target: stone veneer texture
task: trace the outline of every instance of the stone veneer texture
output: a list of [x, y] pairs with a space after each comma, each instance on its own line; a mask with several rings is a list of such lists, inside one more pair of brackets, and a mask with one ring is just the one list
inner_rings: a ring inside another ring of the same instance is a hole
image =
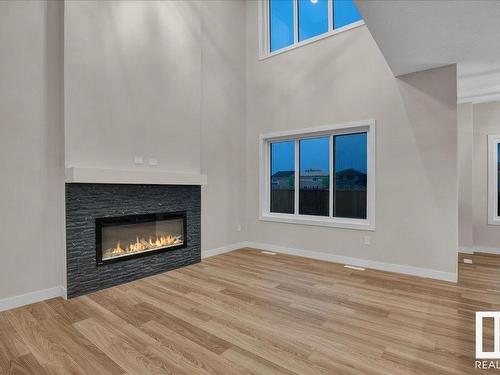
[[[66, 185], [66, 231], [67, 265], [67, 298], [74, 297], [155, 274], [196, 263], [201, 260], [201, 218], [201, 190], [199, 186], [165, 185], [86, 184], [72, 183]], [[149, 256], [96, 266], [96, 232], [95, 218], [104, 217], [185, 211], [187, 216], [187, 247], [153, 254]]]

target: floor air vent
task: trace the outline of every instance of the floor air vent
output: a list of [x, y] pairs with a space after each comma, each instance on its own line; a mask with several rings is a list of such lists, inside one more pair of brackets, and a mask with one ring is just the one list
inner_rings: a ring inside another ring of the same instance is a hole
[[345, 268], [361, 271], [365, 271], [365, 268], [356, 266], [348, 265], [344, 265]]

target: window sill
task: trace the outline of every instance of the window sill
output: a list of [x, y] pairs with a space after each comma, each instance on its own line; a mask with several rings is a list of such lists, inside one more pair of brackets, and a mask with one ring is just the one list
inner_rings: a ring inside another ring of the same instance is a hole
[[317, 36], [297, 43], [280, 49], [272, 52], [261, 53], [258, 60], [264, 60], [269, 58], [301, 47], [315, 42], [341, 33], [364, 25], [366, 23], [362, 20], [356, 22], [349, 24], [337, 29], [331, 30], [323, 34]]
[[329, 227], [367, 231], [375, 231], [375, 224], [370, 222], [366, 219], [333, 218], [305, 215], [298, 215], [284, 214], [268, 213], [266, 214], [260, 215], [259, 220], [264, 221], [286, 223], [292, 224], [307, 225]]
[[491, 218], [491, 216], [488, 221], [488, 225], [500, 225], [500, 217]]

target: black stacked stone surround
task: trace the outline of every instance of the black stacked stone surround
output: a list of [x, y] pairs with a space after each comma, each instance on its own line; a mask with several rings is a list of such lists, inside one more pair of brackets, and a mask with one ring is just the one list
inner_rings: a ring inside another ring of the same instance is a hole
[[[201, 218], [201, 186], [165, 185], [86, 184], [69, 182], [66, 186], [66, 236], [67, 258], [67, 298], [74, 297], [180, 267], [196, 263], [201, 260]], [[96, 266], [96, 218], [128, 215], [185, 211], [187, 216], [187, 247], [163, 252], [110, 264]]]

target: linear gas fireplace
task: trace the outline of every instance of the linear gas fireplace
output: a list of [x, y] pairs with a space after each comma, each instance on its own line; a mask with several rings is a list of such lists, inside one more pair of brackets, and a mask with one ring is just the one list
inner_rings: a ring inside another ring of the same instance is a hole
[[108, 263], [151, 255], [160, 252], [187, 247], [187, 235], [186, 212], [175, 212], [173, 213], [160, 213], [133, 215], [114, 217], [96, 218], [96, 260], [98, 266]]
[[66, 183], [66, 222], [67, 296], [71, 298], [190, 265], [201, 262], [201, 187], [197, 185], [114, 184], [74, 183]]

